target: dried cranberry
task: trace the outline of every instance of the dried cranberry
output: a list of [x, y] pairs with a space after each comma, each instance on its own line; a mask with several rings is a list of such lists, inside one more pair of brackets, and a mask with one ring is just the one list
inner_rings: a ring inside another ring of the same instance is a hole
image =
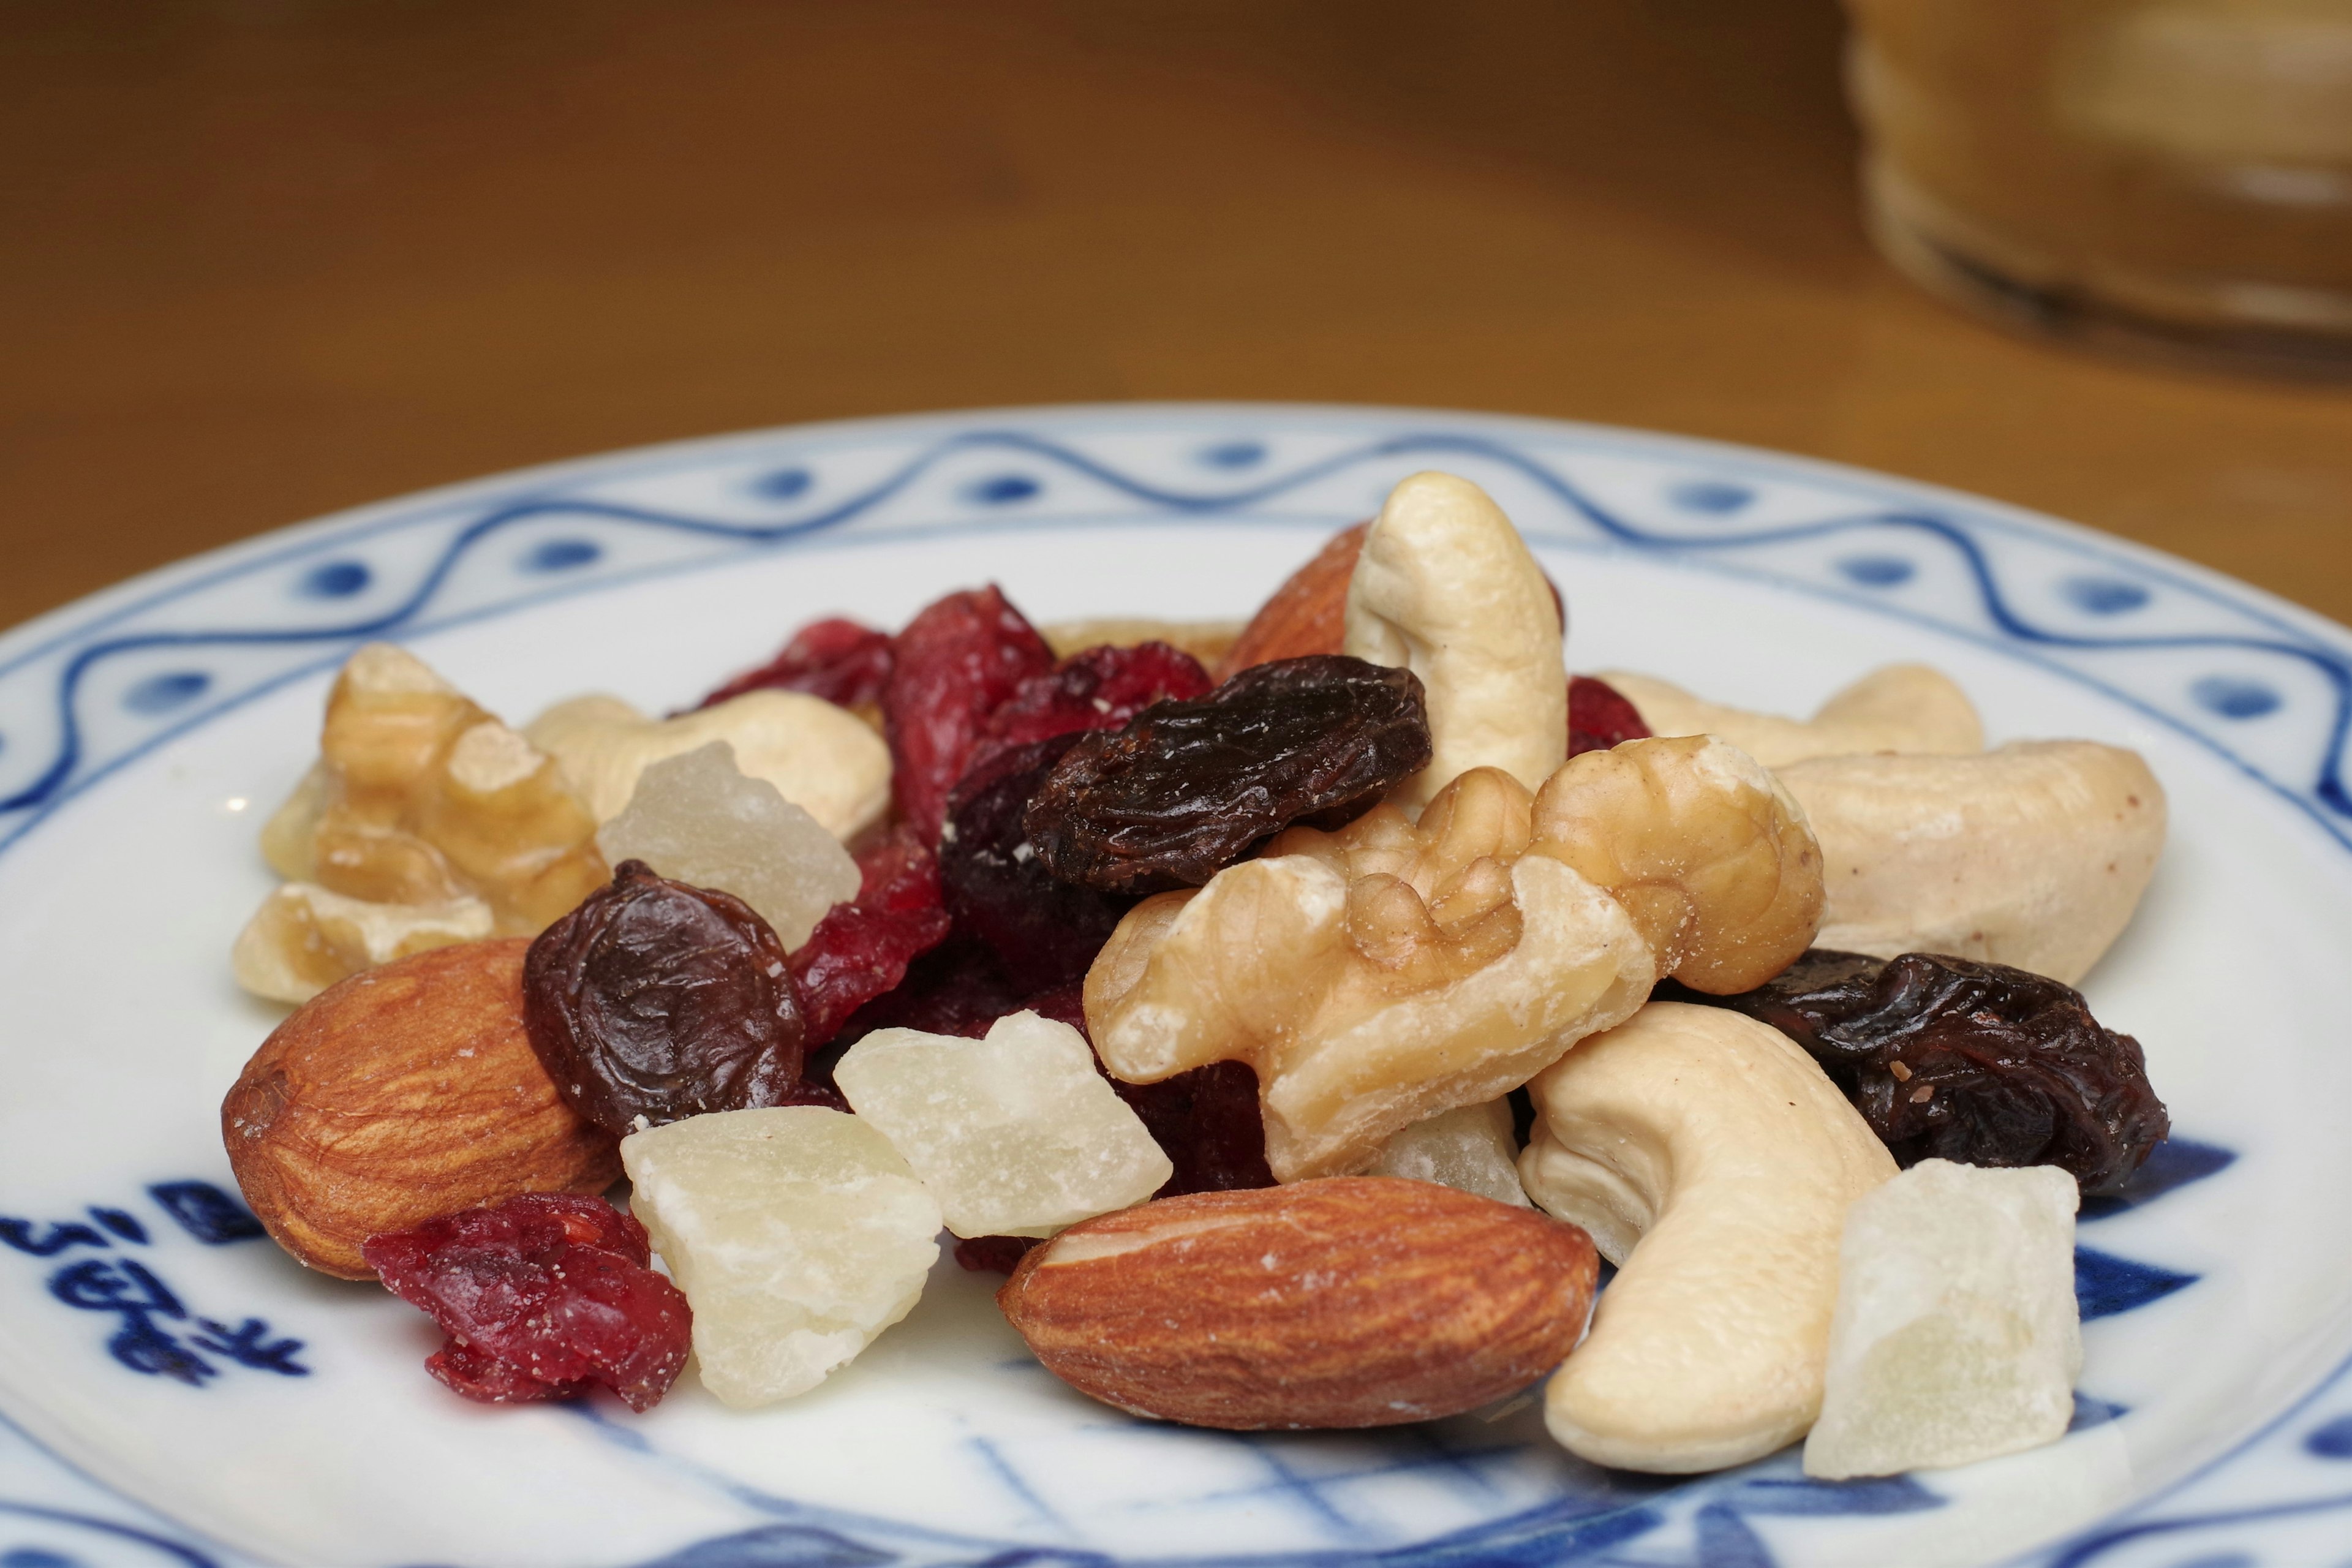
[[1030, 992], [1081, 978], [1133, 900], [1063, 882], [1049, 874], [1032, 846], [1024, 821], [1027, 805], [1048, 773], [1080, 737], [1074, 731], [1023, 745], [977, 764], [951, 796], [940, 849], [940, 872], [946, 906], [958, 929], [987, 945], [1018, 989]]
[[638, 1222], [593, 1196], [531, 1194], [368, 1239], [362, 1253], [391, 1291], [429, 1313], [449, 1340], [425, 1364], [438, 1380], [468, 1398], [497, 1402], [572, 1397], [601, 1384], [639, 1412], [658, 1403], [684, 1365], [689, 1349], [691, 1313], [684, 1295], [652, 1268], [646, 1235]]
[[1137, 893], [1205, 882], [1261, 838], [1300, 820], [1335, 827], [1369, 808], [1395, 784], [1427, 765], [1433, 751], [1423, 687], [1411, 671], [1333, 654], [1260, 664], [1239, 673], [1202, 699], [1155, 704], [1118, 732], [1087, 734], [1055, 767], [1027, 808], [1026, 826], [1035, 850], [1055, 878], [1108, 892]]
[[1570, 675], [1568, 686], [1569, 735], [1568, 754], [1570, 758], [1589, 751], [1608, 750], [1626, 741], [1649, 738], [1652, 732], [1633, 703], [1607, 683], [1591, 677]]
[[706, 708], [757, 689], [779, 689], [804, 692], [847, 708], [876, 703], [891, 668], [891, 640], [887, 635], [848, 619], [832, 618], [814, 622], [797, 631], [770, 662], [737, 675], [705, 697], [697, 707]]
[[2114, 1192], [2168, 1133], [2168, 1116], [2148, 1080], [2139, 1045], [2098, 1025], [2081, 994], [2058, 981], [2011, 967], [1936, 954], [1910, 953], [1890, 960], [1815, 949], [1767, 985], [1736, 996], [1706, 996], [1674, 988], [1679, 999], [1732, 1007], [1779, 1029], [1819, 1059], [1903, 1165], [1933, 1156], [1989, 1167], [2057, 1164], [2074, 1174], [2086, 1195]]
[[932, 1034], [980, 1038], [996, 1019], [1021, 1009], [1025, 1000], [984, 944], [962, 936], [956, 936], [914, 961], [899, 986], [869, 1003], [845, 1023], [828, 1051], [832, 1055], [878, 1027], [907, 1027]]
[[709, 1111], [827, 1100], [801, 1083], [804, 1030], [782, 946], [765, 920], [732, 895], [668, 880], [635, 860], [621, 863], [611, 884], [590, 896], [533, 942], [525, 961], [525, 1024], [533, 1049], [568, 1103], [584, 1119], [617, 1137], [644, 1121], [656, 1125]]
[[892, 668], [879, 697], [894, 765], [893, 788], [899, 813], [925, 844], [936, 844], [949, 794], [963, 773], [989, 717], [1018, 690], [1024, 680], [1051, 669], [1054, 658], [1043, 639], [993, 585], [950, 595], [920, 612], [892, 642]]
[[929, 851], [903, 827], [858, 856], [862, 888], [854, 900], [835, 906], [819, 922], [805, 943], [793, 953], [788, 963], [805, 1024], [805, 1039], [812, 1048], [832, 1040], [857, 1009], [901, 984], [911, 962], [946, 939], [951, 923], [942, 903], [937, 864]]
[[1167, 644], [1152, 641], [1130, 647], [1101, 646], [1080, 651], [1045, 673], [1029, 678], [990, 718], [966, 773], [988, 765], [991, 755], [1055, 736], [1090, 730], [1120, 728], [1147, 708], [1161, 700], [1192, 699], [1205, 694], [1214, 684], [1196, 658]]

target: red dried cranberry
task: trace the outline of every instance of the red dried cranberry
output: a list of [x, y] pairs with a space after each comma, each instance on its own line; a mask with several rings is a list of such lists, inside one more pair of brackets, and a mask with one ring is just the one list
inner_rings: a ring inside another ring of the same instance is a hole
[[1200, 697], [1214, 684], [1195, 658], [1169, 645], [1153, 641], [1129, 647], [1101, 646], [1083, 650], [1043, 674], [1029, 678], [990, 718], [966, 774], [986, 766], [993, 754], [1055, 736], [1095, 729], [1118, 729], [1156, 701]]
[[939, 854], [942, 896], [958, 931], [987, 945], [1015, 986], [1025, 993], [1081, 978], [1134, 900], [1061, 882], [1048, 873], [1031, 843], [1023, 817], [1040, 784], [1081, 735], [1070, 731], [978, 761], [951, 795]]
[[950, 595], [922, 610], [892, 642], [892, 669], [879, 697], [894, 765], [893, 789], [900, 815], [926, 845], [936, 844], [949, 794], [963, 773], [989, 717], [1016, 692], [1024, 679], [1051, 669], [1053, 656], [1042, 637], [993, 586]]
[[857, 857], [862, 879], [858, 897], [831, 909], [788, 962], [812, 1048], [832, 1040], [858, 1008], [898, 986], [911, 962], [946, 939], [951, 923], [942, 903], [938, 869], [932, 854], [903, 827]]
[[572, 1397], [601, 1384], [639, 1412], [659, 1402], [686, 1363], [692, 1317], [684, 1294], [650, 1267], [650, 1248], [642, 1226], [599, 1198], [571, 1194], [528, 1194], [368, 1239], [362, 1253], [391, 1291], [427, 1312], [449, 1340], [426, 1363], [433, 1375], [462, 1395], [489, 1403]]
[[1607, 750], [1627, 741], [1651, 737], [1652, 732], [1633, 703], [1607, 683], [1591, 677], [1570, 675], [1568, 686], [1569, 731], [1568, 754], [1570, 758], [1590, 751]]
[[832, 617], [812, 623], [797, 631], [770, 662], [739, 674], [706, 696], [697, 707], [706, 708], [753, 690], [780, 689], [808, 693], [847, 708], [875, 703], [889, 673], [891, 639], [885, 634], [851, 620]]

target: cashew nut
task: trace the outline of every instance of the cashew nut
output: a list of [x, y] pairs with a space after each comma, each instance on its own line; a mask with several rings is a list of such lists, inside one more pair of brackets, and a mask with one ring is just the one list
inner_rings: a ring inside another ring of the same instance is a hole
[[1534, 851], [1563, 860], [1622, 902], [1658, 958], [1660, 972], [1709, 994], [1732, 994], [1761, 984], [1788, 965], [1811, 942], [1823, 903], [1822, 857], [1799, 807], [1768, 773], [1738, 749], [1711, 736], [1635, 741], [1572, 759], [1544, 784], [1533, 806]]
[[1632, 701], [1654, 736], [1713, 734], [1744, 750], [1767, 768], [1777, 768], [1813, 757], [1885, 752], [1941, 754], [1969, 754], [1983, 749], [1982, 725], [1969, 699], [1948, 677], [1924, 664], [1897, 664], [1875, 669], [1832, 696], [1807, 722], [1706, 701], [1664, 680], [1627, 671], [1605, 671], [1598, 677]]
[[1922, 950], [2013, 965], [2074, 984], [2124, 930], [2153, 873], [2166, 833], [2166, 796], [2137, 753], [2087, 741], [2016, 742], [1974, 757], [1862, 755], [1808, 760], [1780, 771], [1780, 780], [1804, 808], [1822, 847], [1828, 897], [1819, 944], [1885, 957]]
[[1581, 1037], [1631, 1015], [1654, 981], [1654, 960], [1622, 906], [1558, 860], [1517, 852], [1525, 845], [1526, 792], [1499, 770], [1478, 770], [1433, 803], [1419, 830], [1390, 805], [1335, 836], [1296, 828], [1276, 839], [1272, 855], [1221, 871], [1203, 889], [1160, 894], [1129, 912], [1088, 973], [1084, 1003], [1097, 1053], [1115, 1077], [1147, 1083], [1220, 1059], [1248, 1059], [1258, 1072], [1269, 1164], [1279, 1181], [1344, 1173], [1370, 1163], [1391, 1134], [1443, 1110], [1498, 1098]]
[[722, 740], [730, 743], [740, 773], [767, 782], [839, 838], [848, 840], [879, 820], [889, 804], [890, 763], [887, 748], [872, 728], [844, 708], [803, 693], [762, 689], [669, 720], [652, 720], [618, 698], [593, 694], [562, 701], [538, 716], [523, 733], [556, 758], [601, 825], [626, 807], [646, 765]]
[[1433, 751], [1431, 764], [1392, 797], [1409, 809], [1423, 805], [1449, 782], [1478, 766], [1498, 767], [1532, 791], [1565, 760], [1567, 741], [1560, 619], [1548, 582], [1509, 520], [1477, 486], [1451, 475], [1423, 471], [1397, 484], [1370, 530], [1349, 581], [1344, 652], [1377, 664], [1409, 667], [1426, 688]]
[[1588, 1338], [1554, 1375], [1545, 1395], [1547, 1426], [1566, 1447], [1596, 1464], [1672, 1474], [1717, 1469], [1769, 1454], [1805, 1433], [1819, 1411], [1839, 1273], [1839, 1246], [1848, 1205], [1895, 1174], [1895, 1161], [1816, 1063], [1774, 1029], [1736, 1013], [1685, 1005], [1652, 1003], [1613, 1031], [1585, 1041], [1528, 1085], [1538, 1110], [1537, 1133], [1519, 1163], [1524, 1187], [1538, 1207], [1586, 1228], [1621, 1271], [1601, 1298]]

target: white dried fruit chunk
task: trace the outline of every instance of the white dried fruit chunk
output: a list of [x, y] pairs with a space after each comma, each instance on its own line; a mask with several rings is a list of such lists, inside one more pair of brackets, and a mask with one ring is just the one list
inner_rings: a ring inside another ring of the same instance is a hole
[[847, 710], [808, 694], [771, 689], [753, 691], [710, 707], [656, 721], [614, 696], [593, 695], [568, 700], [541, 713], [523, 731], [532, 743], [554, 756], [600, 823], [609, 821], [626, 806], [642, 772], [651, 763], [724, 739], [733, 746], [737, 768], [749, 776], [765, 781], [845, 841], [879, 821], [889, 802], [890, 763], [887, 746], [871, 727]]
[[1099, 1074], [1084, 1037], [1068, 1026], [1024, 1010], [1000, 1019], [978, 1040], [894, 1027], [867, 1034], [838, 1062], [835, 1081], [859, 1115], [887, 1135], [940, 1203], [949, 1228], [961, 1237], [994, 1235], [1049, 1237], [1082, 1220], [1143, 1202], [1171, 1176], [1172, 1165], [1137, 1117]]
[[1517, 1146], [1513, 1136], [1513, 1120], [1507, 1100], [1497, 1100], [1485, 1104], [1460, 1107], [1409, 1126], [1391, 1139], [1366, 1173], [1432, 1182], [1519, 1206], [1530, 1206], [1517, 1173]]
[[841, 843], [806, 811], [786, 800], [772, 784], [741, 773], [729, 742], [719, 741], [651, 764], [640, 774], [628, 805], [598, 831], [597, 843], [610, 864], [638, 858], [664, 877], [735, 894], [768, 921], [787, 951], [800, 947], [832, 905], [856, 898], [861, 883], [856, 865]]
[[231, 954], [232, 973], [244, 989], [270, 999], [301, 1004], [350, 974], [429, 949], [488, 938], [494, 933], [495, 917], [488, 904], [470, 897], [422, 905], [378, 903], [344, 897], [311, 883], [296, 882], [282, 886], [269, 896], [238, 935]]
[[1452, 475], [1424, 471], [1396, 485], [1367, 533], [1349, 584], [1343, 652], [1376, 664], [1410, 668], [1425, 687], [1433, 752], [1430, 766], [1398, 788], [1393, 798], [1408, 809], [1420, 807], [1456, 777], [1476, 767], [1496, 766], [1533, 791], [1558, 769], [1567, 755], [1567, 723], [1561, 620], [1548, 581], [1508, 518], [1479, 487]]
[[782, 1400], [813, 1388], [912, 1310], [939, 1252], [940, 1207], [886, 1137], [856, 1117], [819, 1107], [782, 1107], [705, 1114], [633, 1134], [621, 1142], [621, 1158], [634, 1186], [632, 1207], [693, 1310], [693, 1345], [703, 1384], [727, 1405], [746, 1408]]
[[1984, 1169], [1930, 1159], [1857, 1200], [1848, 1211], [1840, 1254], [1841, 1279], [1832, 1327], [1822, 1409], [1804, 1447], [1804, 1472], [1823, 1479], [1889, 1475], [1916, 1468], [1965, 1464], [2053, 1442], [2068, 1429], [2082, 1354], [2073, 1261], [2077, 1183], [2059, 1168]]
[[1982, 750], [1982, 725], [1970, 700], [1950, 678], [1926, 665], [1898, 664], [1874, 669], [1827, 699], [1810, 721], [1802, 721], [1710, 702], [1664, 680], [1627, 671], [1604, 671], [1599, 678], [1632, 702], [1654, 735], [1661, 737], [1710, 734], [1738, 747], [1767, 767], [1781, 767], [1808, 758], [1880, 752], [1966, 754]]

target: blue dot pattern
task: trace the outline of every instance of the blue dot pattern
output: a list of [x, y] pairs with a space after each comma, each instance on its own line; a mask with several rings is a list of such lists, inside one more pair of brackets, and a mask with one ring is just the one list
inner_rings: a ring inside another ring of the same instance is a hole
[[1198, 455], [1198, 461], [1207, 467], [1226, 469], [1236, 469], [1254, 466], [1265, 460], [1268, 450], [1263, 443], [1248, 440], [1239, 440], [1215, 444], [1202, 449]]
[[123, 707], [135, 713], [150, 716], [164, 713], [188, 703], [203, 694], [211, 686], [211, 676], [201, 671], [172, 671], [148, 677], [135, 683], [122, 697]]
[[2190, 689], [2191, 697], [2203, 708], [2229, 720], [2242, 721], [2263, 717], [2278, 710], [2284, 702], [2279, 693], [2265, 683], [2240, 678], [2213, 676], [2198, 680]]
[[2139, 584], [2118, 579], [2083, 575], [2067, 578], [2060, 585], [2060, 593], [2076, 607], [2095, 615], [2108, 616], [2123, 614], [2144, 607], [2150, 600], [2150, 591]]
[[575, 538], [547, 540], [535, 545], [524, 555], [521, 563], [525, 569], [536, 572], [553, 572], [573, 569], [593, 563], [603, 555], [603, 548], [593, 541]]
[[1910, 580], [1916, 573], [1912, 562], [1902, 557], [1875, 554], [1850, 556], [1837, 562], [1838, 570], [1853, 582], [1864, 586], [1884, 588], [1898, 585]]
[[346, 559], [326, 562], [313, 567], [300, 579], [299, 591], [307, 596], [320, 598], [346, 598], [362, 592], [373, 581], [372, 570], [362, 562]]
[[761, 476], [750, 486], [753, 493], [770, 500], [783, 501], [798, 499], [810, 490], [814, 483], [814, 475], [804, 468], [794, 467], [774, 470]]
[[1012, 504], [1030, 499], [1040, 493], [1043, 488], [1039, 481], [1024, 474], [1006, 473], [974, 481], [962, 491], [965, 499], [972, 503], [993, 506]]
[[1727, 515], [1744, 509], [1755, 500], [1755, 492], [1746, 486], [1722, 481], [1689, 481], [1674, 486], [1667, 492], [1669, 500], [1681, 510], [1712, 515]]

